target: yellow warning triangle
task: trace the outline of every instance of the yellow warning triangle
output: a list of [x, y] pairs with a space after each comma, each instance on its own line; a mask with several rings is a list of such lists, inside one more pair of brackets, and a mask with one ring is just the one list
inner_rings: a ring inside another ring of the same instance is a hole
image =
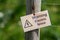
[[24, 28], [27, 28], [32, 26], [32, 25], [27, 19], [25, 22]]

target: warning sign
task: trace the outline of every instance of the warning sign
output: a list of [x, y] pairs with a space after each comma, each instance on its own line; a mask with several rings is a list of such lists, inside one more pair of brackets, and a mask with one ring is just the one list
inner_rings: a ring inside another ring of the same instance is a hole
[[32, 24], [27, 20], [26, 19], [24, 28], [27, 28], [32, 26]]
[[46, 11], [42, 11], [42, 12], [35, 13], [35, 15], [32, 14], [21, 17], [21, 21], [23, 26], [24, 32], [32, 31], [33, 30], [41, 28], [48, 26], [52, 25], [51, 24], [49, 16], [47, 9]]

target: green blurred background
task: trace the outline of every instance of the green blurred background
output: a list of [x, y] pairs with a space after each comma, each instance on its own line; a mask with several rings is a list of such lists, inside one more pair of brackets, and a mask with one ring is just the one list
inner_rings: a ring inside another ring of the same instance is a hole
[[[0, 0], [0, 40], [24, 40], [24, 34], [23, 29], [21, 24], [20, 17], [26, 15], [26, 0]], [[40, 39], [43, 40], [60, 40], [60, 0], [42, 0], [41, 10], [43, 11], [44, 10], [48, 10], [49, 12], [50, 17], [52, 25], [48, 27], [42, 28], [40, 30]]]

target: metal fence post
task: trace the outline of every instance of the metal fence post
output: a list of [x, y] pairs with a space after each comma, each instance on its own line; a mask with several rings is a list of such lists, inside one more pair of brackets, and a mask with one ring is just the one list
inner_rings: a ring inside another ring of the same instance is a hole
[[[30, 14], [34, 12], [35, 13], [40, 12], [41, 8], [41, 0], [26, 0], [26, 15]], [[25, 40], [39, 40], [40, 36], [39, 38], [40, 34], [40, 30], [38, 29], [31, 31], [25, 33]]]

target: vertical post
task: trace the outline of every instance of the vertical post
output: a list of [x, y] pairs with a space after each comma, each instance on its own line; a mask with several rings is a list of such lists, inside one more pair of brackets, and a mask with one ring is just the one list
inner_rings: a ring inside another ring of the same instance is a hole
[[[41, 8], [41, 0], [26, 0], [26, 8], [27, 12], [26, 10], [26, 15], [33, 13], [35, 13], [40, 12]], [[25, 33], [25, 40], [39, 40], [40, 36], [39, 38], [40, 34], [40, 33], [39, 29], [38, 29], [28, 32]]]

